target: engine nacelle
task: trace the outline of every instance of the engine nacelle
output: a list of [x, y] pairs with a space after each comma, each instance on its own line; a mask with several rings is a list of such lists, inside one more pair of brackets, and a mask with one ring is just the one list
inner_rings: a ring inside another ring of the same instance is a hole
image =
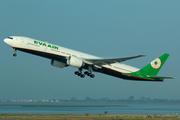
[[67, 59], [67, 65], [68, 65], [79, 68], [83, 66], [84, 66], [84, 64], [83, 60], [77, 57], [72, 56], [68, 56], [70, 57]]
[[65, 63], [59, 62], [61, 61], [51, 60], [51, 65], [56, 67], [63, 68], [66, 66]]

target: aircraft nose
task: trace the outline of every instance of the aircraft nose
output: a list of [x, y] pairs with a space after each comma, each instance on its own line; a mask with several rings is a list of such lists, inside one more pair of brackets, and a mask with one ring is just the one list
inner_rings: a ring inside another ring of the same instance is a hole
[[4, 42], [7, 44], [8, 41], [6, 37], [4, 40]]
[[7, 38], [5, 38], [4, 41], [7, 45], [10, 45], [11, 43], [11, 39]]

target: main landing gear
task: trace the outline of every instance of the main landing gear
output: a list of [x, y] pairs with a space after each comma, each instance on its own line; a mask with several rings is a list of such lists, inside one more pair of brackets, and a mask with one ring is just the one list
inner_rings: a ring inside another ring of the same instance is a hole
[[93, 74], [90, 73], [92, 72], [85, 71], [84, 74], [91, 77], [92, 78], [94, 78], [96, 76]]
[[14, 52], [13, 56], [16, 57], [17, 56], [16, 51], [16, 49], [14, 48], [12, 48]]
[[79, 71], [75, 71], [75, 75], [77, 75], [81, 77], [82, 78], [86, 77], [84, 76], [86, 75], [92, 77], [90, 78], [94, 78], [96, 76], [90, 72], [92, 71], [85, 71], [83, 75], [82, 70], [83, 69], [79, 69]]
[[86, 77], [85, 76], [84, 73], [83, 75], [81, 71], [75, 71], [75, 75], [77, 75], [81, 77], [82, 78]]

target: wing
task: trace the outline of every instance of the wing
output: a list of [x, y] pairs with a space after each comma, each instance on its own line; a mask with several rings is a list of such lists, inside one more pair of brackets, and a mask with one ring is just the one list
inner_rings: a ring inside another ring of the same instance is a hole
[[109, 59], [84, 59], [84, 62], [88, 64], [99, 65], [103, 65], [110, 64], [114, 63], [121, 62], [132, 59], [145, 56], [146, 55], [140, 55], [136, 56], [123, 58], [119, 58]]

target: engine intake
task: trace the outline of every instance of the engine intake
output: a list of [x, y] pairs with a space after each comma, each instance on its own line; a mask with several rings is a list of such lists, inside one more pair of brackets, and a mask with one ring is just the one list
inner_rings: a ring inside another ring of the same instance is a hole
[[72, 67], [82, 68], [80, 67], [84, 66], [84, 64], [83, 60], [77, 57], [73, 56], [69, 56], [67, 60], [67, 65], [74, 66]]

